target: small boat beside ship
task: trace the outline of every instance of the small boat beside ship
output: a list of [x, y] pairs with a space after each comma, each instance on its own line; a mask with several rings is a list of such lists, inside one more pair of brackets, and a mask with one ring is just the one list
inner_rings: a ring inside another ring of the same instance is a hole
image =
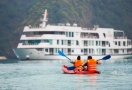
[[0, 60], [5, 60], [8, 59], [4, 56], [0, 56]]

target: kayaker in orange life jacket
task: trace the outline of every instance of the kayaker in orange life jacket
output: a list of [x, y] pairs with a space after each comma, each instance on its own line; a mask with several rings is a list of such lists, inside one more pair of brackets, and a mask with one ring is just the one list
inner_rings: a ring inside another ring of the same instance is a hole
[[96, 69], [96, 65], [99, 64], [100, 64], [102, 63], [97, 60], [92, 58], [92, 56], [88, 56], [87, 61], [83, 66], [83, 67], [87, 66], [87, 69], [85, 67], [84, 70], [88, 70], [88, 71], [93, 72], [98, 71]]
[[75, 67], [74, 71], [78, 70], [76, 71], [82, 71], [83, 67], [82, 68], [83, 63], [83, 59], [82, 61], [80, 56], [78, 56], [76, 60], [74, 62], [70, 62], [73, 63], [76, 68]]

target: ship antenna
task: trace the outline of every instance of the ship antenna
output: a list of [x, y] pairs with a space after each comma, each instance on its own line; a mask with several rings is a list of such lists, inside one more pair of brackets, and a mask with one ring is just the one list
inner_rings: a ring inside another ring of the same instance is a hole
[[43, 17], [41, 20], [42, 22], [41, 26], [43, 29], [46, 25], [47, 20], [48, 22], [48, 16], [47, 9], [46, 9], [44, 14], [43, 15], [42, 13]]

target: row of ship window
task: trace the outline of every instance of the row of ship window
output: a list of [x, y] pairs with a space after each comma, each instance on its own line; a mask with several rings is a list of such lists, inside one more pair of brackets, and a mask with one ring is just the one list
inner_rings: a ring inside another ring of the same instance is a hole
[[[79, 32], [69, 32], [65, 31], [67, 32], [56, 31], [52, 31], [48, 32], [49, 31], [46, 31], [42, 32], [38, 32], [26, 33], [26, 36], [29, 37], [39, 37], [45, 34], [53, 34], [62, 35], [66, 35], [66, 37], [74, 37], [74, 36], [79, 34]], [[98, 33], [94, 33], [84, 32], [86, 33], [82, 32], [80, 34], [81, 39], [82, 38], [99, 38], [99, 37]]]
[[[57, 40], [57, 45], [75, 45], [73, 44], [79, 45], [79, 41], [77, 40]], [[36, 45], [40, 43], [42, 41], [40, 40], [28, 40], [28, 44], [32, 45]], [[84, 46], [90, 45], [88, 46], [93, 45], [94, 45], [94, 41], [90, 40], [85, 41], [87, 40], [83, 40], [83, 42]], [[104, 45], [109, 43], [106, 41], [96, 41], [95, 44], [96, 42], [96, 46], [101, 46], [101, 44]], [[52, 40], [50, 39], [46, 39], [48, 40], [43, 40], [43, 42], [50, 43], [48, 44], [52, 45]], [[24, 41], [25, 45], [26, 45], [26, 44]]]
[[[79, 34], [81, 38], [99, 38], [99, 34], [97, 33], [83, 32], [69, 32], [65, 31], [67, 32], [63, 31], [49, 31], [51, 32], [47, 31], [42, 31], [44, 32], [38, 32], [26, 33], [26, 36], [29, 37], [40, 37], [45, 34], [55, 34], [62, 35], [66, 35], [66, 37], [74, 37], [74, 36]], [[118, 35], [119, 36], [115, 35], [114, 38], [115, 39], [127, 39], [127, 37], [126, 36], [122, 36], [122, 37]], [[105, 33], [103, 33], [104, 37], [106, 37]]]
[[[110, 48], [110, 43], [107, 41], [97, 41], [87, 40], [83, 40], [83, 42], [82, 42], [84, 46], [94, 46], [92, 45], [101, 46], [109, 45]], [[26, 42], [24, 40], [23, 45], [37, 45], [41, 42], [42, 42], [42, 41], [50, 44], [51, 46], [53, 44], [53, 40], [51, 39], [47, 39], [43, 40], [28, 40], [28, 43], [27, 41], [28, 44], [24, 43]], [[56, 44], [57, 42], [57, 45], [75, 45], [73, 44], [79, 45], [79, 41], [77, 40], [57, 40]], [[124, 41], [113, 41], [115, 45], [122, 46], [124, 46], [131, 45], [131, 41], [126, 41], [128, 42]]]
[[126, 41], [128, 42], [124, 41], [112, 41], [116, 44], [115, 45], [121, 46], [121, 42], [122, 43], [124, 47], [125, 46], [131, 45], [131, 41]]
[[[45, 48], [45, 53], [46, 52], [50, 54], [54, 54], [53, 53], [57, 54], [58, 52], [58, 50], [60, 50], [65, 53], [69, 53], [67, 54], [72, 53], [74, 53], [76, 49], [70, 48]], [[88, 54], [88, 53], [93, 54], [95, 53], [94, 49], [90, 48], [86, 49], [79, 49], [81, 53]], [[105, 53], [107, 53], [111, 50], [107, 49], [96, 49], [98, 54]], [[36, 49], [39, 51], [43, 51], [44, 49], [40, 48]], [[78, 50], [77, 49], [77, 51], [78, 51]]]

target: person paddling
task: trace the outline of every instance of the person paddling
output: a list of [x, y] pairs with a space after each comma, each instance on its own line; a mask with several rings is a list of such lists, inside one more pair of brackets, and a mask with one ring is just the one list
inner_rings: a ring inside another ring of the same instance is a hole
[[[97, 60], [92, 58], [92, 56], [88, 56], [87, 60], [85, 64], [83, 66], [84, 70], [87, 70], [91, 72], [96, 72], [97, 70], [96, 71], [96, 66], [97, 64], [101, 64], [102, 63]], [[85, 68], [84, 67], [87, 66], [87, 69]]]
[[82, 71], [83, 67], [82, 68], [83, 63], [83, 59], [82, 61], [80, 56], [78, 56], [76, 60], [73, 62], [70, 63], [74, 64], [75, 67], [77, 67], [73, 70], [76, 71]]

